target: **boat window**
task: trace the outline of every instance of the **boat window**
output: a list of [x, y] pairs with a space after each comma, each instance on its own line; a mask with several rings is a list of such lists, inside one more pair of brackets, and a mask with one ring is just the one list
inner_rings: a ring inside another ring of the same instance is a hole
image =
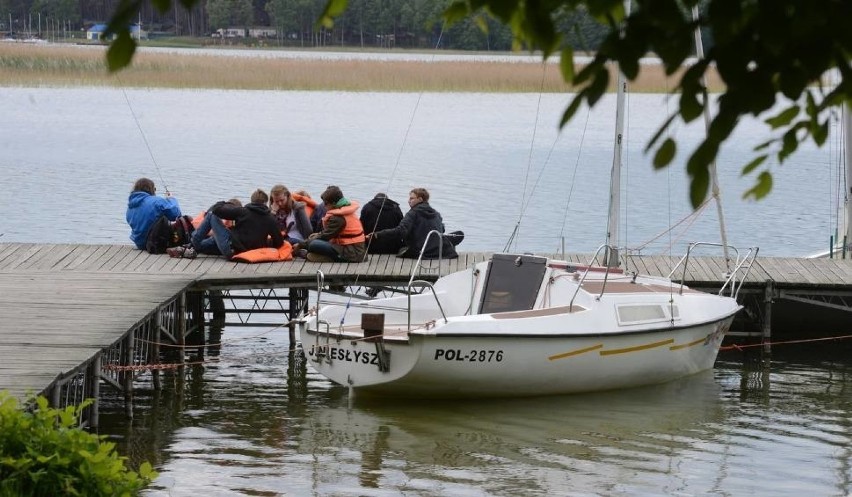
[[547, 258], [526, 255], [494, 254], [489, 264], [481, 300], [480, 312], [484, 314], [502, 312], [529, 310], [533, 308], [544, 276], [547, 270], [546, 264]]
[[652, 304], [654, 305], [623, 305], [617, 306], [618, 320], [620, 324], [633, 324], [637, 323], [659, 321], [667, 319], [665, 311], [661, 305]]

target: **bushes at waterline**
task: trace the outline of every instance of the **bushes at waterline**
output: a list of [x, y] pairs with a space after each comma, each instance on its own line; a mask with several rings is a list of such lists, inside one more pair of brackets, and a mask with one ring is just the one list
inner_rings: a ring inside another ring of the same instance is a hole
[[157, 475], [146, 461], [137, 473], [126, 467], [126, 458], [117, 454], [114, 443], [104, 441], [105, 437], [89, 433], [78, 427], [79, 414], [91, 401], [79, 406], [70, 406], [62, 410], [50, 408], [45, 397], [38, 397], [33, 411], [24, 410], [7, 392], [0, 392], [0, 497], [61, 495], [82, 496], [133, 496]]

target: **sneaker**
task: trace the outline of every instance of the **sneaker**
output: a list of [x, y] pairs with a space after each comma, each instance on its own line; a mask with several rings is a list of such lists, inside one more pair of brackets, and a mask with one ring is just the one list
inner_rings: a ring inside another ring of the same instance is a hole
[[175, 247], [170, 247], [166, 249], [167, 254], [171, 257], [174, 258], [179, 258], [183, 257], [185, 251], [185, 247], [181, 246], [177, 246]]
[[295, 257], [304, 259], [307, 257], [308, 251], [305, 249], [299, 249], [294, 252]]
[[187, 246], [184, 250], [182, 256], [183, 258], [194, 259], [197, 257], [197, 252], [195, 248], [191, 246]]

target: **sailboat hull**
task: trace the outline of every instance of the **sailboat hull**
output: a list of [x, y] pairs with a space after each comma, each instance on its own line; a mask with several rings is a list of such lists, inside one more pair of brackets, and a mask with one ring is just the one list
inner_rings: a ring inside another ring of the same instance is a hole
[[648, 330], [616, 334], [597, 334], [578, 336], [550, 334], [546, 331], [495, 336], [466, 334], [451, 322], [447, 324], [448, 333], [442, 333], [441, 325], [427, 332], [411, 333], [405, 338], [385, 339], [380, 342], [370, 342], [354, 335], [331, 335], [308, 331], [302, 337], [308, 359], [316, 370], [337, 383], [362, 391], [399, 396], [486, 397], [552, 395], [618, 389], [666, 382], [712, 368], [723, 338], [733, 319], [732, 313], [719, 320], [689, 327]]

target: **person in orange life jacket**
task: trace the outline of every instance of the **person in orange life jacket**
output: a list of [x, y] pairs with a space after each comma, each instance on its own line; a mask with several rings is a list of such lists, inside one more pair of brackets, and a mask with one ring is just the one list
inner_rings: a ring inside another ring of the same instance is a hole
[[318, 262], [360, 262], [364, 260], [366, 253], [365, 237], [361, 223], [357, 216], [358, 204], [345, 198], [340, 188], [336, 186], [329, 186], [321, 196], [326, 209], [326, 213], [323, 218], [323, 228], [321, 232], [312, 234], [305, 243], [306, 257], [309, 261]]
[[[361, 208], [360, 220], [368, 237], [372, 232], [397, 227], [403, 219], [403, 215], [398, 203], [390, 199], [383, 193], [377, 193], [373, 199]], [[381, 240], [373, 239], [367, 244], [367, 251], [371, 254], [397, 254], [404, 244], [402, 238], [396, 238], [386, 237]]]
[[306, 212], [306, 203], [295, 201], [290, 192], [284, 185], [276, 184], [270, 191], [270, 210], [276, 221], [281, 232], [285, 239], [293, 245], [295, 250], [297, 244], [302, 243], [313, 231], [309, 218]]
[[[398, 226], [372, 233], [370, 237], [372, 242], [386, 238], [403, 239], [405, 245], [398, 255], [407, 258], [418, 258], [430, 231], [436, 230], [440, 233], [444, 234], [444, 226], [441, 215], [429, 205], [429, 192], [423, 188], [414, 188], [410, 192], [408, 201], [410, 208]], [[450, 237], [432, 235], [429, 239], [429, 244], [424, 251], [423, 259], [438, 259], [440, 250], [440, 256], [445, 259], [458, 257], [454, 247], [458, 243], [454, 243]], [[464, 236], [461, 232], [452, 232], [453, 238]]]
[[[220, 254], [229, 259], [234, 255], [249, 250], [270, 246], [277, 249], [283, 244], [284, 240], [274, 218], [267, 207], [269, 196], [262, 190], [258, 189], [251, 196], [251, 202], [244, 207], [236, 206], [224, 201], [218, 202], [211, 207], [203, 223], [194, 233], [192, 242], [194, 247], [198, 252], [207, 253], [212, 250], [210, 244], [215, 244]], [[234, 227], [230, 230], [225, 227], [223, 220], [234, 220]], [[210, 229], [214, 232], [212, 237], [204, 238], [203, 233]], [[267, 242], [271, 237], [271, 244]]]
[[318, 233], [322, 231], [322, 219], [326, 212], [325, 205], [323, 202], [318, 203], [313, 200], [309, 193], [304, 190], [299, 190], [293, 194], [294, 200], [301, 201], [306, 203], [306, 213], [309, 217], [313, 232]]
[[169, 221], [174, 221], [182, 215], [178, 201], [167, 190], [165, 197], [156, 197], [156, 189], [153, 181], [147, 178], [139, 178], [135, 183], [128, 199], [126, 214], [126, 220], [131, 229], [130, 238], [138, 249], [145, 250], [149, 229], [160, 216], [165, 215]]
[[306, 190], [299, 190], [292, 193], [293, 200], [297, 202], [301, 202], [305, 203], [305, 212], [309, 219], [312, 217], [317, 206], [317, 203]]

